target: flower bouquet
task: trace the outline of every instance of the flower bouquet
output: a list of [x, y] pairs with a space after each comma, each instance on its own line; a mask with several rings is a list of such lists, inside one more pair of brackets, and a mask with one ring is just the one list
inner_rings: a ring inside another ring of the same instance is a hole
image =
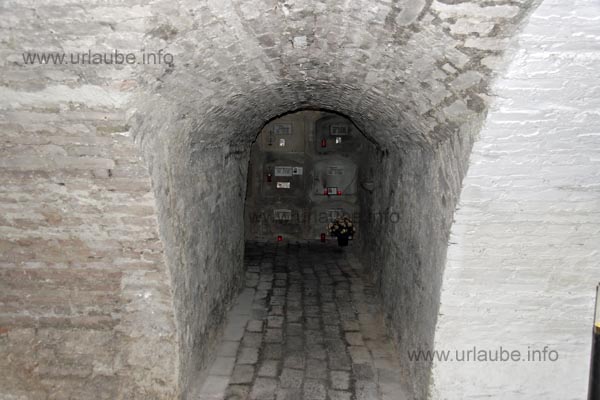
[[351, 219], [346, 216], [336, 218], [333, 222], [328, 224], [328, 233], [332, 236], [336, 236], [338, 241], [339, 246], [348, 246], [348, 240], [352, 238], [356, 231], [353, 223]]

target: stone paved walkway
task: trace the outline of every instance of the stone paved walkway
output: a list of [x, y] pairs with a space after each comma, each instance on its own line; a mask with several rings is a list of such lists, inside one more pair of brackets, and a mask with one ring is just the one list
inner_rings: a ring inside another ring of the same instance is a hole
[[379, 306], [374, 291], [360, 265], [347, 249], [341, 252], [332, 244], [312, 243], [298, 244], [276, 243], [248, 243], [246, 251], [246, 287], [228, 316], [228, 323], [214, 363], [200, 395], [201, 400], [397, 400], [399, 368], [393, 347], [384, 330]]

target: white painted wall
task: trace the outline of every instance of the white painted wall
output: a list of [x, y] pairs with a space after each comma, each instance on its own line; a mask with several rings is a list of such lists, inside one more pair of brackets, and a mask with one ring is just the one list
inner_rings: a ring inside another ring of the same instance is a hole
[[469, 348], [522, 350], [547, 346], [559, 353], [557, 362], [434, 362], [433, 399], [540, 399], [551, 400], [586, 399], [587, 395], [594, 290], [600, 274], [600, 0], [544, 0], [518, 38], [518, 48], [508, 69], [496, 82], [494, 91], [497, 96], [479, 140], [475, 145], [451, 236], [436, 338], [436, 350], [451, 350]]

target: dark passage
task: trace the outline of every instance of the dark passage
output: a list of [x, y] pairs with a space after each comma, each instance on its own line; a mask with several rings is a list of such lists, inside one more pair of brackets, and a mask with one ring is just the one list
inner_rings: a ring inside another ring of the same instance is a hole
[[382, 315], [374, 290], [357, 259], [347, 249], [341, 252], [334, 243], [303, 241], [294, 243], [250, 242], [246, 244], [246, 274], [245, 287], [228, 316], [228, 323], [213, 366], [198, 398], [202, 400], [291, 400], [295, 399], [320, 400], [398, 400], [400, 395], [398, 358], [383, 326]]

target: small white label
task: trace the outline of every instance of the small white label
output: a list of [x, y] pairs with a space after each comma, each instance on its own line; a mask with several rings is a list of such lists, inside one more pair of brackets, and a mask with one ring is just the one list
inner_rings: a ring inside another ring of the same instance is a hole
[[275, 176], [292, 176], [293, 174], [293, 168], [290, 166], [276, 166], [275, 169]]
[[279, 146], [281, 147], [285, 147], [286, 143], [286, 140], [283, 138], [282, 137], [279, 141]]
[[279, 189], [289, 189], [290, 187], [290, 182], [277, 182], [276, 188], [277, 187]]
[[303, 175], [303, 167], [293, 167], [293, 175]]

